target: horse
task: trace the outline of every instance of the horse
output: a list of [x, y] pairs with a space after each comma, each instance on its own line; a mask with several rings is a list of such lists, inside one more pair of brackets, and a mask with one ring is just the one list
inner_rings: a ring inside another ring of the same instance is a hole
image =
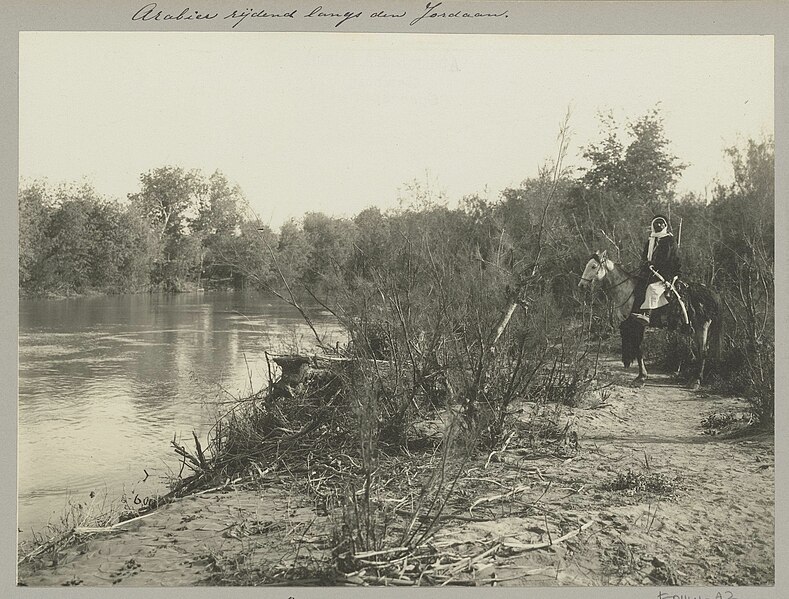
[[[638, 362], [639, 373], [634, 383], [642, 386], [649, 377], [641, 348], [645, 325], [631, 316], [638, 277], [628, 272], [620, 265], [608, 258], [606, 250], [592, 255], [587, 263], [578, 285], [583, 289], [598, 282], [608, 299], [615, 306], [620, 322], [623, 364], [627, 369], [634, 359]], [[676, 298], [665, 306], [652, 311], [653, 316], [669, 312], [668, 326], [675, 330], [678, 326], [682, 332], [692, 334], [696, 358], [699, 363], [696, 376], [691, 383], [692, 389], [698, 389], [703, 380], [709, 340], [714, 340], [716, 353], [720, 352], [721, 326], [722, 316], [719, 302], [714, 293], [707, 286], [697, 283], [688, 283], [682, 296], [686, 308], [689, 324], [685, 326], [684, 319], [678, 315]]]

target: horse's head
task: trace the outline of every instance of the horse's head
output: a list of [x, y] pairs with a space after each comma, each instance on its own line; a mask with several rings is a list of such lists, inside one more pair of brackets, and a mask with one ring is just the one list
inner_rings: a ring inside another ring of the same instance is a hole
[[597, 281], [601, 281], [606, 276], [607, 272], [611, 267], [608, 265], [612, 262], [607, 258], [607, 250], [599, 251], [592, 255], [587, 263], [578, 285], [579, 287], [584, 288]]

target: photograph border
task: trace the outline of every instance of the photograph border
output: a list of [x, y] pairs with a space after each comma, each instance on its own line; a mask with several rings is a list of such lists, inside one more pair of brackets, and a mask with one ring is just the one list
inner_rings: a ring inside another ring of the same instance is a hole
[[[4, 117], [0, 122], [0, 138], [4, 140], [0, 157], [0, 192], [3, 199], [0, 229], [3, 247], [1, 269], [4, 280], [17, 281], [18, 239], [15, 197], [19, 180], [18, 73], [20, 31], [310, 31], [384, 33], [504, 34], [663, 35], [774, 35], [775, 79], [776, 198], [785, 198], [789, 185], [789, 118], [789, 5], [781, 2], [566, 2], [562, 0], [547, 2], [508, 1], [444, 2], [446, 9], [506, 13], [506, 18], [455, 19], [424, 19], [413, 25], [408, 20], [352, 18], [338, 27], [331, 20], [245, 20], [241, 26], [231, 30], [227, 21], [140, 21], [132, 17], [147, 1], [8, 0], [0, 13], [1, 80], [0, 94]], [[4, 284], [0, 300], [3, 309], [0, 372], [8, 390], [2, 403], [2, 439], [5, 458], [2, 462], [2, 530], [16, 531], [18, 315], [18, 290], [16, 285]], [[730, 590], [737, 599], [778, 598], [789, 584], [786, 570], [775, 567], [775, 587], [532, 587], [500, 589], [428, 589], [413, 592], [472, 596], [481, 592], [507, 596], [572, 597], [634, 597], [657, 598], [662, 590], [666, 596], [710, 597]], [[216, 597], [216, 587], [161, 588], [26, 588], [16, 586], [16, 535], [3, 535], [1, 595], [5, 597], [103, 597], [117, 593], [124, 597]], [[157, 5], [176, 14], [184, 7], [200, 11], [217, 7], [242, 9], [261, 6], [272, 12], [322, 5], [333, 12], [391, 10], [418, 14], [428, 1], [357, 2], [329, 1], [256, 2], [164, 0]], [[776, 340], [776, 419], [776, 431], [786, 430], [787, 418], [781, 399], [789, 384], [786, 336], [789, 325], [786, 297], [789, 288], [785, 258], [789, 257], [788, 236], [776, 235]], [[775, 456], [775, 549], [775, 564], [789, 563], [786, 539], [789, 523], [784, 514], [788, 493], [785, 437], [777, 434]], [[235, 597], [337, 597], [375, 592], [377, 596], [401, 596], [401, 589], [295, 588], [224, 589], [220, 592]], [[778, 231], [787, 223], [787, 203], [776, 199], [775, 216]]]

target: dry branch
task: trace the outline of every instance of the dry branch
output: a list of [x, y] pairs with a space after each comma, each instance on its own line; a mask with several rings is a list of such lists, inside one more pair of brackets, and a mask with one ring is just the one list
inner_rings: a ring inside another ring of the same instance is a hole
[[[490, 555], [492, 555], [502, 547], [501, 542], [496, 542], [487, 550], [475, 556], [463, 558], [454, 564], [451, 564], [447, 573], [450, 578], [442, 584], [442, 586], [446, 585], [456, 575], [474, 565]], [[447, 568], [445, 566], [435, 566], [435, 570]]]
[[530, 488], [530, 485], [521, 485], [512, 490], [507, 493], [495, 495], [478, 499], [469, 507], [469, 514], [473, 516], [473, 509], [478, 505], [482, 503], [490, 503], [497, 500], [509, 498]]
[[553, 541], [529, 544], [525, 544], [503, 541], [502, 545], [507, 548], [516, 550], [516, 552], [522, 552], [545, 548], [555, 545], [575, 536], [595, 523], [596, 519], [592, 519], [586, 523]]
[[204, 470], [208, 470], [208, 466], [199, 440], [197, 436], [195, 431], [193, 431], [193, 435], [200, 467]]
[[[489, 350], [493, 350], [497, 342], [503, 333], [516, 309], [518, 305], [518, 301], [511, 301], [504, 312], [501, 319], [498, 324], [493, 337], [489, 345]], [[525, 305], [523, 309], [527, 309]]]

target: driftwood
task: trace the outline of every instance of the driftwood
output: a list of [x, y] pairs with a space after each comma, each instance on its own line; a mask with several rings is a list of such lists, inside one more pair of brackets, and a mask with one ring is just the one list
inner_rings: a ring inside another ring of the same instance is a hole
[[[171, 445], [174, 449], [175, 453], [182, 457], [182, 464], [188, 467], [195, 472], [201, 472], [207, 469], [205, 465], [205, 459], [203, 456], [201, 464], [201, 459], [194, 456], [183, 446], [177, 443], [175, 436], [171, 441]], [[203, 453], [201, 449], [199, 453]], [[196, 435], [195, 440], [197, 441]]]
[[378, 367], [388, 366], [392, 363], [387, 360], [358, 358], [353, 358], [336, 355], [308, 354], [289, 354], [275, 355], [271, 354], [271, 360], [280, 367], [281, 374], [278, 380], [272, 381], [270, 387], [271, 391], [270, 395], [273, 399], [296, 397], [304, 384], [308, 382], [309, 374], [319, 372], [335, 372], [357, 364], [372, 365]]
[[[577, 535], [594, 524], [596, 520], [592, 519], [558, 538], [539, 543], [523, 544], [501, 538], [472, 541], [468, 540], [454, 541], [445, 544], [435, 543], [413, 547], [399, 547], [385, 550], [356, 553], [351, 556], [357, 563], [365, 568], [340, 577], [337, 581], [344, 584], [362, 586], [418, 586], [424, 580], [430, 580], [429, 584], [440, 586], [457, 585], [476, 586], [482, 584], [494, 584], [527, 576], [545, 570], [542, 568], [533, 570], [508, 578], [476, 578], [457, 577], [471, 570], [481, 571], [492, 565], [491, 560], [495, 560], [496, 553], [503, 552], [508, 556], [528, 551], [543, 549], [559, 544]], [[462, 556], [445, 549], [457, 544], [483, 547], [478, 553]], [[417, 569], [419, 578], [408, 578], [402, 574], [402, 567], [409, 562], [421, 562], [425, 568]], [[388, 568], [390, 573], [401, 572], [400, 576], [384, 575], [380, 570], [378, 576], [367, 574], [365, 570], [369, 568]], [[383, 561], [367, 561], [372, 557], [382, 558]], [[387, 559], [386, 555], [392, 555], [391, 559]]]
[[521, 485], [508, 492], [478, 499], [468, 508], [469, 514], [473, 516], [473, 509], [477, 506], [484, 503], [491, 503], [501, 499], [512, 497], [531, 488], [531, 485]]
[[283, 384], [296, 385], [302, 382], [308, 369], [308, 365], [313, 361], [313, 357], [301, 355], [281, 355], [272, 357], [273, 361], [280, 367], [281, 371], [279, 382]]
[[525, 544], [503, 541], [502, 545], [507, 548], [520, 552], [540, 549], [549, 547], [560, 543], [579, 534], [579, 533], [593, 525], [596, 521], [594, 518], [579, 527], [569, 532], [555, 540], [539, 543]]

